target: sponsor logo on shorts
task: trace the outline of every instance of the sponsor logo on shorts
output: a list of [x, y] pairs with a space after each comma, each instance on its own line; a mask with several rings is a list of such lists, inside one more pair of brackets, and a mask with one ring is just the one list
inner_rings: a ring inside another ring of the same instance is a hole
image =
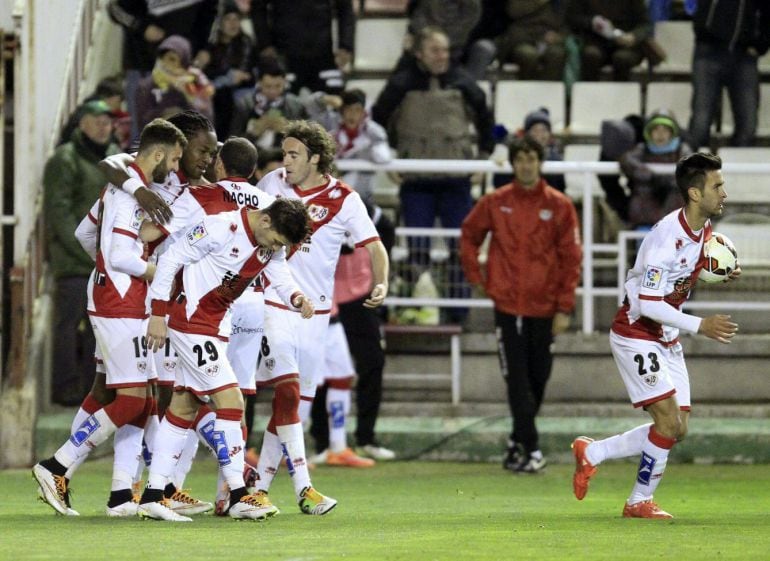
[[204, 238], [208, 235], [203, 222], [201, 222], [189, 230], [186, 235], [189, 244], [195, 244], [199, 241]]
[[263, 332], [263, 328], [253, 328], [249, 327], [233, 326], [231, 333], [232, 335], [241, 334], [257, 334]]
[[642, 283], [642, 287], [653, 289], [658, 289], [660, 286], [662, 278], [662, 271], [660, 268], [652, 266], [648, 266], [645, 271]]

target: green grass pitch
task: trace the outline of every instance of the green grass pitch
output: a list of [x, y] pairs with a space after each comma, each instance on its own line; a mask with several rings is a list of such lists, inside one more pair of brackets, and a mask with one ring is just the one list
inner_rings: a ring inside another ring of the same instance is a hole
[[[601, 467], [584, 502], [575, 501], [571, 491], [572, 466], [555, 465], [543, 476], [516, 476], [505, 472], [496, 464], [410, 462], [382, 463], [370, 470], [319, 467], [311, 474], [316, 488], [337, 498], [340, 506], [324, 517], [303, 516], [295, 505], [287, 474], [283, 470], [276, 479], [270, 495], [283, 512], [267, 522], [241, 522], [204, 515], [185, 525], [133, 519], [107, 519], [103, 513], [110, 482], [111, 462], [101, 460], [85, 463], [73, 482], [73, 507], [81, 512], [79, 519], [56, 516], [51, 508], [36, 500], [36, 485], [28, 470], [0, 471], [0, 561], [54, 560], [152, 561], [157, 559], [193, 561], [280, 560], [406, 560], [570, 560], [770, 560], [770, 469], [767, 465], [741, 466], [670, 465], [655, 499], [677, 518], [670, 521], [630, 520], [619, 517], [634, 477], [633, 463], [610, 463]], [[187, 483], [198, 497], [212, 499], [215, 485], [214, 463], [207, 458], [199, 459]]]

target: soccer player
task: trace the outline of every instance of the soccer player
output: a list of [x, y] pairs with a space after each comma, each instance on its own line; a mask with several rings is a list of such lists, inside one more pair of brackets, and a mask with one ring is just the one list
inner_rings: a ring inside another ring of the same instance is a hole
[[[96, 212], [98, 232], [95, 267], [88, 285], [88, 311], [106, 373], [106, 387], [114, 389], [117, 396], [112, 402], [86, 418], [70, 438], [53, 456], [35, 465], [33, 471], [45, 501], [62, 515], [78, 515], [68, 505], [66, 470], [81, 460], [119, 428], [129, 424], [135, 426], [133, 454], [126, 446], [125, 458], [115, 457], [112, 490], [107, 509], [108, 516], [121, 516], [135, 508], [131, 487], [136, 466], [126, 468], [141, 450], [141, 432], [144, 428], [151, 404], [147, 394], [148, 373], [153, 368], [146, 360], [146, 348], [142, 340], [147, 318], [146, 306], [147, 280], [152, 279], [156, 267], [147, 262], [142, 242], [137, 237], [145, 213], [132, 197], [110, 183], [103, 193]], [[161, 179], [178, 167], [186, 139], [176, 126], [157, 118], [146, 126], [141, 134], [139, 150], [131, 169], [146, 183], [146, 178]]]
[[[192, 520], [169, 509], [163, 492], [184, 445], [187, 433], [198, 411], [200, 397], [208, 395], [216, 410], [216, 419], [210, 439], [215, 445], [219, 465], [230, 489], [229, 514], [232, 518], [261, 519], [276, 513], [277, 509], [257, 495], [248, 495], [243, 479], [244, 455], [241, 425], [243, 402], [236, 377], [226, 356], [225, 344], [230, 332], [229, 307], [262, 271], [274, 288], [282, 304], [308, 318], [313, 316], [314, 306], [296, 284], [285, 262], [284, 247], [300, 243], [309, 233], [308, 212], [302, 203], [280, 198], [263, 209], [234, 211], [206, 217], [170, 246], [160, 258], [155, 278], [150, 288], [152, 314], [147, 331], [147, 347], [155, 350], [165, 344], [167, 333], [165, 318], [169, 307], [168, 335], [179, 357], [174, 394], [159, 429], [147, 486], [140, 501], [137, 513], [143, 517], [179, 522]], [[182, 294], [169, 306], [175, 276], [182, 266]]]
[[266, 175], [257, 185], [268, 193], [282, 198], [299, 199], [307, 206], [312, 224], [312, 233], [288, 258], [289, 267], [303, 292], [316, 306], [315, 316], [308, 322], [297, 322], [297, 315], [281, 303], [271, 285], [265, 288], [265, 335], [262, 341], [257, 385], [273, 385], [272, 415], [265, 432], [258, 467], [257, 489], [267, 492], [284, 454], [301, 512], [322, 516], [336, 506], [337, 501], [318, 492], [310, 484], [301, 419], [307, 418], [317, 385], [321, 380], [320, 370], [324, 363], [324, 343], [334, 289], [334, 274], [344, 237], [348, 231], [354, 244], [369, 250], [373, 272], [373, 286], [364, 306], [377, 308], [388, 294], [388, 255], [357, 192], [330, 175], [335, 149], [334, 139], [317, 123], [296, 120], [287, 127], [282, 145], [285, 166]]
[[[572, 446], [576, 464], [573, 485], [575, 497], [582, 501], [588, 490], [589, 480], [596, 474], [598, 465], [606, 460], [640, 455], [635, 484], [622, 512], [623, 517], [660, 519], [673, 518], [653, 501], [653, 494], [663, 475], [671, 448], [686, 435], [691, 404], [689, 377], [678, 336], [680, 331], [702, 334], [721, 343], [729, 344], [739, 328], [727, 315], [714, 315], [702, 318], [681, 312], [703, 266], [703, 246], [711, 237], [711, 218], [721, 215], [727, 197], [722, 176], [720, 157], [711, 154], [697, 153], [681, 158], [676, 167], [676, 181], [686, 205], [662, 218], [644, 239], [625, 283], [626, 297], [613, 322], [610, 335], [611, 351], [634, 407], [643, 407], [654, 421], [597, 442], [583, 435], [575, 439]], [[738, 266], [729, 278], [734, 279], [741, 274]]]

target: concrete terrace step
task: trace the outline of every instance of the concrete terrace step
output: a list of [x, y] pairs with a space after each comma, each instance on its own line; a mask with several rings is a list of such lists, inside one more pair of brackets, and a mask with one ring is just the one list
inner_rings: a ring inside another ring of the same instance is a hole
[[[444, 416], [423, 416], [402, 413], [407, 410], [424, 412], [423, 405], [401, 404], [399, 416], [383, 416], [396, 408], [396, 404], [387, 404], [378, 422], [377, 429], [379, 443], [396, 451], [400, 459], [472, 461], [500, 462], [511, 425], [505, 408], [476, 407], [476, 415], [451, 415], [451, 411], [443, 411]], [[705, 463], [770, 463], [770, 406], [766, 404], [749, 405], [703, 405], [697, 407], [691, 420], [689, 436], [672, 450], [673, 461]], [[627, 404], [582, 404], [577, 408], [571, 404], [544, 405], [543, 416], [538, 419], [542, 449], [552, 463], [571, 463], [570, 444], [577, 435], [584, 435], [599, 438], [625, 431], [649, 420], [645, 414], [631, 410]], [[38, 458], [50, 456], [68, 437], [74, 409], [60, 409], [39, 417], [36, 436], [36, 450]], [[94, 454], [104, 456], [112, 453], [111, 445], [102, 445]], [[255, 421], [255, 433], [264, 430], [265, 417], [261, 416]], [[471, 407], [455, 409], [455, 413], [469, 412]], [[594, 408], [594, 415], [585, 414], [589, 405]], [[355, 442], [350, 434], [348, 442]]]

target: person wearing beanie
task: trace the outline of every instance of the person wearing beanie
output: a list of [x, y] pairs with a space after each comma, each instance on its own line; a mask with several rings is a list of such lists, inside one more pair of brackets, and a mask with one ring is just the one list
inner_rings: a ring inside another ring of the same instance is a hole
[[691, 148], [682, 140], [680, 127], [672, 112], [665, 110], [657, 110], [646, 120], [643, 130], [643, 142], [621, 156], [619, 160], [622, 172], [627, 177], [630, 191], [628, 223], [634, 229], [648, 229], [664, 216], [673, 210], [682, 206], [683, 202], [673, 175], [657, 175], [652, 173], [648, 164], [676, 163], [682, 157], [692, 153]]
[[212, 99], [214, 92], [214, 87], [200, 70], [192, 66], [192, 50], [190, 42], [180, 35], [172, 35], [163, 40], [158, 47], [156, 62], [151, 74], [140, 81], [136, 96], [136, 111], [135, 120], [141, 128], [155, 118], [164, 117], [182, 110], [195, 110], [210, 119], [213, 119]]

